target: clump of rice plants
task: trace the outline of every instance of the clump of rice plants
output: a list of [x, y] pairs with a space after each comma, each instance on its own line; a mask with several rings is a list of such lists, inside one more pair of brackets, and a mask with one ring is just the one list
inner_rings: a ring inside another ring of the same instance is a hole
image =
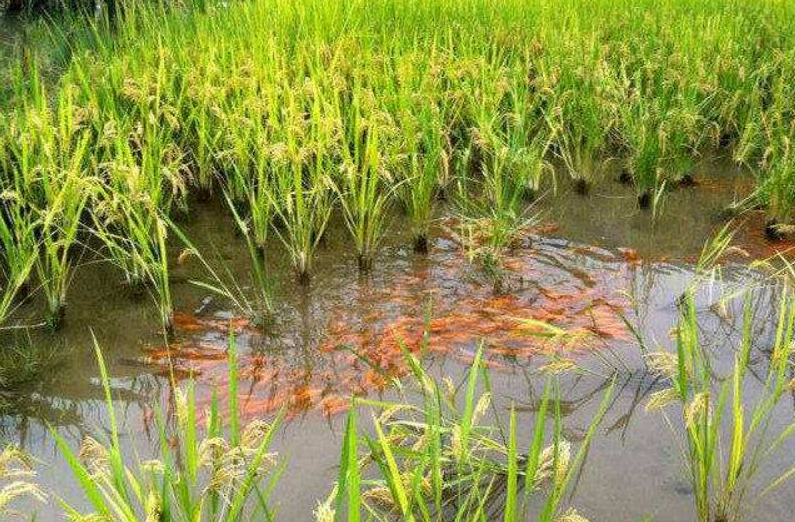
[[621, 108], [621, 136], [628, 154], [627, 162], [638, 198], [638, 206], [642, 209], [650, 208], [664, 188], [665, 181], [661, 167], [664, 151], [664, 146], [661, 134], [661, 126], [660, 117], [655, 106], [643, 97], [637, 87], [631, 90], [631, 98]]
[[209, 78], [205, 76], [204, 85], [190, 86], [200, 92], [198, 102], [190, 105], [186, 123], [189, 130], [185, 133], [192, 138], [187, 148], [191, 153], [190, 163], [192, 172], [195, 177], [197, 187], [206, 195], [211, 194], [216, 178], [216, 172], [218, 161], [218, 153], [221, 149], [221, 144], [223, 136], [223, 127], [217, 115], [220, 111], [212, 97], [217, 95], [217, 89], [209, 84]]
[[[472, 101], [471, 111], [474, 124], [469, 130], [469, 144], [455, 156], [458, 190], [460, 231], [459, 237], [471, 260], [478, 260], [491, 275], [498, 275], [505, 251], [515, 245], [524, 233], [535, 221], [529, 201], [535, 196], [543, 176], [549, 169], [544, 158], [549, 142], [544, 131], [536, 127], [526, 112], [531, 109], [531, 105], [521, 94], [516, 85], [503, 78], [501, 82], [483, 86], [482, 97]], [[502, 103], [508, 104], [510, 110], [502, 114], [500, 107]], [[499, 71], [488, 70], [489, 75], [499, 75]]]
[[193, 383], [189, 382], [184, 388], [174, 386], [175, 421], [171, 424], [162, 410], [157, 414], [159, 453], [155, 459], [143, 460], [128, 454], [121, 438], [106, 368], [100, 349], [96, 350], [109, 416], [109, 434], [101, 439], [86, 435], [79, 452], [75, 452], [59, 434], [54, 433], [58, 448], [71, 468], [74, 480], [85, 496], [91, 512], [83, 513], [81, 508], [63, 501], [64, 513], [71, 519], [99, 518], [116, 521], [153, 520], [167, 521], [192, 520], [238, 521], [243, 520], [273, 520], [274, 514], [268, 499], [281, 471], [277, 456], [268, 449], [281, 420], [278, 416], [271, 424], [257, 419], [242, 428], [237, 403], [237, 366], [235, 341], [233, 336], [229, 342], [229, 391], [226, 412], [222, 411], [218, 395], [214, 394], [205, 418], [204, 430], [200, 425], [201, 419]]
[[526, 201], [527, 187], [523, 176], [516, 176], [510, 149], [506, 146], [494, 146], [501, 145], [499, 138], [492, 138], [490, 151], [482, 165], [482, 179], [473, 179], [465, 175], [459, 177], [459, 239], [465, 249], [470, 260], [476, 260], [492, 275], [498, 275], [505, 252], [519, 242], [523, 234], [538, 221], [531, 204]]
[[[411, 238], [415, 252], [425, 253], [428, 249], [429, 235], [440, 188], [440, 180], [449, 178], [451, 168], [449, 155], [446, 144], [448, 137], [447, 123], [448, 116], [443, 105], [436, 99], [437, 93], [428, 90], [436, 86], [428, 71], [424, 71], [419, 79], [411, 81], [415, 76], [411, 73], [405, 73], [409, 78], [397, 77], [390, 93], [395, 107], [388, 110], [395, 114], [395, 123], [400, 132], [393, 135], [387, 142], [385, 157], [389, 170], [396, 175], [396, 195], [404, 210], [411, 228]], [[405, 71], [409, 68], [404, 66], [400, 70]]]
[[438, 187], [439, 171], [445, 171], [449, 168], [442, 144], [434, 134], [430, 131], [423, 134], [423, 142], [428, 144], [423, 147], [428, 151], [419, 152], [418, 147], [408, 154], [406, 160], [407, 164], [405, 181], [400, 184], [397, 194], [406, 212], [411, 228], [412, 241], [415, 252], [426, 253], [428, 249], [430, 229], [433, 219]]
[[787, 232], [792, 230], [793, 221], [795, 217], [795, 154], [789, 137], [783, 135], [778, 143], [770, 147], [766, 154], [764, 168], [759, 186], [756, 192], [758, 200], [766, 207], [768, 220], [765, 229], [767, 237], [771, 239], [778, 239]]
[[[348, 415], [340, 459], [339, 479], [330, 496], [316, 510], [317, 520], [332, 520], [346, 512], [348, 521], [358, 521], [363, 514], [374, 520], [502, 520], [509, 522], [527, 519], [531, 499], [538, 502], [540, 509], [534, 521], [586, 520], [564, 504], [564, 498], [586, 455], [592, 439], [610, 400], [608, 392], [576, 452], [562, 434], [560, 403], [554, 382], [548, 382], [532, 431], [534, 435], [527, 448], [520, 448], [517, 435], [518, 420], [515, 410], [511, 409], [506, 440], [499, 439], [497, 427], [483, 421], [492, 399], [480, 348], [462, 388], [462, 398], [453, 382], [436, 380], [422, 368], [420, 361], [414, 354], [405, 353], [421, 403], [371, 401], [367, 399], [356, 399]], [[372, 410], [375, 435], [367, 435], [360, 431], [358, 416], [362, 410]]]
[[303, 166], [298, 163], [286, 170], [280, 169], [276, 170], [272, 187], [272, 202], [274, 200], [275, 214], [280, 222], [275, 225], [275, 231], [288, 252], [299, 281], [307, 283], [312, 272], [315, 253], [326, 229], [332, 210], [332, 184], [329, 174], [317, 171], [310, 181], [304, 181]]
[[346, 224], [352, 237], [356, 249], [359, 268], [363, 271], [371, 270], [376, 251], [383, 237], [387, 224], [386, 220], [393, 197], [393, 190], [390, 186], [391, 174], [385, 167], [381, 145], [388, 123], [380, 120], [387, 116], [373, 107], [368, 107], [372, 94], [357, 91], [353, 94], [346, 127], [346, 142], [342, 148], [342, 163], [338, 174], [336, 187]]
[[46, 319], [51, 328], [57, 329], [64, 314], [68, 289], [73, 275], [75, 255], [74, 249], [78, 244], [78, 233], [80, 229], [80, 219], [87, 199], [87, 192], [83, 187], [82, 181], [75, 172], [67, 179], [55, 181], [63, 184], [47, 196], [48, 206], [42, 210], [40, 230], [41, 242], [40, 253], [36, 265], [42, 290], [46, 298], [47, 308]]
[[245, 203], [245, 213], [254, 242], [258, 248], [264, 250], [268, 241], [276, 212], [276, 202], [270, 186], [271, 180], [268, 171], [268, 150], [263, 140], [250, 141], [245, 137], [238, 137], [235, 146], [230, 163], [231, 167], [231, 172], [227, 180], [225, 190], [227, 194], [234, 202], [241, 201]]
[[137, 200], [128, 195], [115, 194], [106, 196], [103, 204], [94, 215], [96, 222], [95, 234], [104, 244], [108, 260], [120, 268], [129, 287], [136, 293], [147, 289], [151, 290], [158, 311], [161, 324], [166, 331], [170, 330], [172, 325], [173, 307], [169, 277], [170, 271], [166, 241], [168, 233], [167, 223], [160, 210], [147, 199]]
[[95, 191], [92, 216], [94, 224], [92, 231], [102, 242], [106, 258], [121, 270], [125, 283], [135, 294], [149, 289], [158, 308], [161, 324], [168, 331], [171, 327], [173, 308], [169, 279], [170, 269], [167, 244], [169, 212], [184, 188], [184, 178], [180, 173], [180, 155], [162, 141], [156, 130], [127, 131], [119, 129], [106, 135], [107, 160], [100, 165], [99, 172], [103, 181]]
[[[375, 5], [263, 0], [221, 6], [215, 0], [167, 6], [134, 1], [111, 24], [71, 21], [67, 31], [54, 21], [52, 39], [71, 52], [62, 58], [57, 82], [38, 77], [48, 59], [29, 54], [15, 63], [0, 125], [2, 185], [21, 198], [39, 222], [40, 259], [36, 266], [52, 325], [58, 322], [81, 242], [76, 216], [103, 212], [104, 196], [82, 199], [93, 183], [139, 200], [151, 193], [151, 208], [169, 217], [173, 207], [188, 212], [189, 190], [209, 197], [220, 186], [231, 196], [259, 249], [275, 235], [286, 247], [300, 280], [308, 280], [316, 252], [334, 209], [340, 207], [363, 269], [370, 268], [384, 234], [393, 201], [402, 203], [416, 250], [425, 251], [438, 200], [449, 193], [452, 181], [464, 175], [483, 189], [476, 192], [496, 258], [524, 221], [513, 196], [532, 199], [552, 172], [549, 160], [564, 168], [582, 193], [601, 177], [611, 158], [625, 160], [641, 206], [659, 215], [666, 188], [691, 183], [696, 160], [712, 145], [756, 171], [759, 201], [767, 207], [773, 231], [788, 227], [790, 163], [784, 144], [795, 116], [791, 83], [795, 54], [791, 51], [793, 7], [784, 2], [731, 3], [678, 1], [659, 6], [644, 0], [639, 7], [627, 1], [599, 0], [590, 4], [510, 1], [496, 9], [483, 0], [460, 0], [452, 4], [378, 0]], [[105, 250], [132, 283], [150, 280], [141, 264], [109, 243]], [[127, 241], [123, 226], [115, 224], [107, 231]]]
[[556, 89], [560, 94], [552, 96], [545, 117], [550, 130], [552, 147], [565, 166], [566, 170], [575, 183], [575, 190], [581, 194], [586, 194], [593, 183], [601, 179], [605, 167], [610, 159], [608, 148], [614, 124], [614, 110], [606, 92], [605, 84], [610, 84], [604, 79], [607, 72], [602, 60], [594, 58], [594, 70], [586, 72], [565, 68]]
[[[336, 151], [339, 146], [337, 139], [339, 133], [338, 124], [328, 124], [335, 111], [330, 103], [321, 102], [320, 92], [310, 110], [311, 117], [306, 120], [299, 101], [290, 91], [274, 95], [270, 101], [273, 114], [279, 114], [285, 119], [280, 126], [276, 126], [268, 149], [270, 177], [258, 190], [264, 191], [261, 197], [269, 201], [274, 217], [273, 229], [287, 251], [299, 280], [304, 283], [308, 282], [311, 274], [315, 253], [324, 234], [333, 208], [335, 187], [332, 176]], [[263, 237], [264, 215], [257, 218], [257, 236]], [[263, 207], [250, 212], [266, 212]], [[263, 173], [259, 170], [258, 181], [263, 179]]]
[[647, 407], [653, 410], [661, 410], [674, 404], [679, 407], [682, 416], [672, 420], [665, 416], [670, 425], [681, 420], [685, 463], [692, 486], [697, 515], [700, 522], [729, 522], [742, 520], [752, 491], [761, 498], [787, 483], [795, 474], [795, 466], [761, 485], [760, 470], [763, 463], [777, 457], [777, 451], [795, 432], [795, 421], [776, 429], [771, 424], [779, 403], [795, 389], [791, 376], [792, 364], [792, 337], [795, 330], [795, 302], [791, 295], [785, 295], [781, 302], [779, 319], [767, 373], [762, 379], [763, 392], [755, 404], [750, 404], [744, 390], [749, 374], [753, 335], [750, 305], [746, 306], [742, 340], [736, 354], [733, 372], [724, 377], [717, 376], [706, 349], [699, 340], [698, 322], [692, 292], [688, 292], [682, 302], [681, 318], [676, 333], [676, 353], [662, 352], [648, 355], [650, 366], [670, 383], [670, 387], [654, 394]]
[[33, 85], [38, 94], [25, 113], [27, 128], [18, 134], [18, 141], [12, 148], [12, 177], [19, 194], [38, 216], [36, 235], [40, 243], [39, 252], [35, 265], [42, 291], [46, 299], [46, 320], [51, 328], [57, 329], [63, 316], [69, 286], [72, 279], [82, 215], [89, 197], [91, 181], [86, 172], [89, 150], [89, 136], [82, 127], [81, 114], [74, 104], [74, 91], [67, 90], [60, 92], [56, 109], [50, 109], [40, 86]]
[[661, 129], [664, 157], [663, 166], [666, 178], [671, 182], [684, 186], [692, 186], [695, 182], [693, 171], [706, 128], [706, 120], [702, 115], [705, 111], [701, 108], [698, 94], [691, 89], [682, 88], [677, 94], [665, 111]]

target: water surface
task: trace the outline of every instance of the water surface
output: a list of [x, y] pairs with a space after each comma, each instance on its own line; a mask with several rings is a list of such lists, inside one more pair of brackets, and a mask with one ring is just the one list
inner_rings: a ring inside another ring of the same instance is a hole
[[[676, 440], [658, 414], [644, 412], [645, 401], [664, 384], [644, 371], [636, 338], [624, 321], [631, 323], [649, 347], [671, 347], [670, 332], [677, 322], [677, 299], [694, 279], [694, 264], [706, 240], [725, 224], [721, 210], [747, 192], [750, 183], [739, 173], [717, 160], [703, 163], [699, 188], [673, 191], [659, 222], [652, 224], [647, 213], [636, 210], [631, 188], [606, 181], [584, 199], [563, 187], [556, 196], [544, 196], [533, 208], [540, 221], [506, 257], [507, 281], [499, 290], [461, 251], [449, 205], [443, 211], [428, 256], [414, 254], [400, 217], [396, 215], [372, 273], [361, 275], [341, 222], [335, 222], [320, 251], [313, 280], [307, 287], [296, 283], [279, 248], [269, 252], [272, 275], [278, 280], [277, 319], [268, 335], [252, 327], [225, 303], [190, 282], [205, 276], [197, 259], [175, 261], [173, 293], [177, 309], [175, 337], [168, 342], [158, 333], [156, 312], [147, 296], [133, 296], [119, 285], [120, 274], [86, 254], [70, 291], [66, 324], [58, 334], [32, 333], [34, 343], [49, 343], [64, 355], [55, 369], [12, 398], [0, 420], [2, 439], [19, 444], [46, 463], [40, 478], [44, 487], [70, 500], [80, 501], [46, 426], [50, 425], [76, 446], [85, 434], [103, 434], [109, 425], [93, 351], [93, 335], [107, 358], [127, 448], [144, 457], [153, 448], [153, 406], [168, 403], [171, 374], [178, 380], [194, 375], [205, 398], [211, 385], [224, 391], [226, 342], [231, 329], [236, 333], [241, 362], [241, 406], [248, 417], [267, 417], [283, 406], [290, 414], [275, 447], [290, 462], [277, 493], [280, 520], [311, 520], [313, 506], [328, 493], [335, 479], [343, 414], [351, 394], [391, 394], [380, 372], [404, 373], [398, 342], [415, 349], [428, 336], [427, 361], [435, 374], [461, 378], [479, 343], [484, 342], [494, 381], [498, 413], [515, 403], [520, 413], [521, 433], [528, 434], [544, 380], [536, 374], [552, 353], [572, 358], [591, 371], [563, 377], [566, 435], [576, 444], [596, 410], [613, 372], [618, 370], [615, 396], [575, 488], [573, 504], [592, 521], [634, 521], [649, 515], [662, 522], [693, 519], [692, 500]], [[759, 214], [744, 215], [735, 248], [725, 257], [720, 277], [697, 295], [704, 340], [724, 373], [729, 371], [741, 324], [741, 297], [724, 302], [721, 298], [748, 286], [755, 306], [753, 375], [761, 379], [766, 366], [780, 286], [748, 266], [748, 261], [789, 247], [764, 242]], [[243, 285], [248, 284], [248, 257], [229, 217], [218, 203], [196, 203], [193, 215], [179, 224], [212, 263], [224, 263]], [[753, 520], [790, 521], [787, 507], [795, 501], [795, 488], [787, 487], [751, 510]], [[541, 321], [579, 334], [577, 343], [551, 343], [538, 336]], [[783, 405], [776, 422], [792, 420], [795, 397]], [[41, 520], [59, 519], [55, 501], [39, 510]], [[749, 383], [750, 394], [758, 393], [759, 381]], [[182, 249], [174, 245], [174, 260]], [[792, 444], [782, 454], [792, 454]]]

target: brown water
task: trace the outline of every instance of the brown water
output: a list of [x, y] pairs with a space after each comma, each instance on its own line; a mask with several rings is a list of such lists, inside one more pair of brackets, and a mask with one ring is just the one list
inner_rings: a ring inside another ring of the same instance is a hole
[[[228, 329], [236, 330], [241, 358], [241, 405], [248, 416], [266, 416], [285, 404], [291, 414], [275, 446], [290, 464], [278, 487], [279, 519], [290, 521], [311, 520], [312, 508], [327, 494], [335, 478], [342, 415], [351, 394], [390, 393], [376, 368], [400, 375], [403, 370], [397, 339], [415, 348], [426, 329], [430, 335], [428, 362], [435, 373], [460, 377], [480, 341], [486, 342], [499, 411], [514, 401], [528, 422], [538, 400], [541, 380], [533, 374], [551, 352], [566, 352], [593, 373], [563, 378], [567, 436], [577, 442], [598, 405], [612, 369], [619, 368], [618, 390], [576, 486], [573, 504], [592, 521], [634, 521], [651, 514], [659, 522], [693, 520], [692, 505], [677, 443], [658, 414], [647, 414], [643, 407], [647, 396], [663, 385], [643, 372], [637, 344], [620, 316], [633, 323], [648, 345], [670, 345], [669, 330], [676, 324], [676, 300], [693, 278], [693, 264], [707, 238], [722, 226], [720, 210], [747, 191], [747, 180], [716, 163], [703, 165], [702, 187], [672, 192], [661, 220], [653, 227], [647, 214], [635, 210], [632, 189], [606, 182], [585, 199], [565, 190], [538, 203], [542, 223], [507, 257], [508, 280], [501, 293], [468, 261], [442, 221], [428, 256], [414, 255], [397, 216], [372, 273], [362, 277], [341, 224], [337, 222], [319, 254], [312, 283], [305, 288], [294, 281], [280, 252], [273, 252], [273, 273], [279, 281], [277, 320], [271, 335], [261, 335], [225, 305], [188, 281], [202, 276], [198, 260], [188, 259], [174, 269], [177, 336], [168, 346], [158, 334], [156, 310], [146, 298], [134, 298], [120, 289], [118, 273], [101, 264], [89, 262], [78, 271], [70, 293], [65, 328], [56, 335], [34, 333], [34, 342], [52, 344], [65, 354], [57, 368], [11, 399], [12, 408], [0, 418], [0, 433], [5, 441], [19, 443], [47, 464], [40, 476], [43, 487], [71, 500], [80, 499], [46, 429], [49, 423], [76, 446], [84, 434], [105, 432], [108, 420], [92, 349], [92, 331], [105, 353], [128, 448], [144, 456], [152, 450], [152, 407], [169, 395], [168, 371], [180, 377], [194, 375], [204, 390], [213, 383], [223, 390]], [[748, 215], [736, 242], [741, 248], [725, 261], [722, 277], [697, 297], [704, 338], [724, 371], [731, 362], [739, 331], [741, 303], [733, 299], [725, 308], [716, 305], [720, 297], [749, 284], [756, 304], [754, 370], [763, 373], [779, 287], [745, 265], [746, 256], [770, 256], [775, 248], [762, 239], [760, 215]], [[195, 217], [181, 225], [209, 259], [224, 263], [245, 284], [248, 272], [248, 257], [228, 217], [217, 204], [197, 204]], [[789, 521], [795, 488], [789, 486], [752, 509], [752, 520]], [[553, 344], [538, 337], [537, 319], [581, 334], [582, 342], [572, 345]], [[58, 520], [57, 504], [39, 509], [39, 520]], [[783, 406], [776, 420], [792, 419], [795, 398]]]

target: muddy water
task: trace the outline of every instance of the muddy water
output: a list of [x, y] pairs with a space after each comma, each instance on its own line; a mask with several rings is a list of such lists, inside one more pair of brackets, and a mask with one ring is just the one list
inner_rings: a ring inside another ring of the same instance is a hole
[[[273, 276], [279, 280], [278, 310], [271, 334], [262, 336], [221, 300], [211, 298], [189, 280], [203, 277], [197, 259], [185, 259], [174, 268], [177, 335], [170, 344], [157, 334], [156, 314], [147, 297], [129, 295], [120, 287], [116, 271], [87, 259], [72, 285], [66, 327], [56, 336], [34, 333], [33, 342], [50, 344], [63, 355], [55, 369], [14, 398], [0, 420], [2, 439], [20, 444], [48, 464], [41, 471], [42, 486], [72, 501], [80, 498], [54, 448], [48, 424], [76, 445], [84, 434], [107, 431], [108, 420], [92, 351], [92, 331], [108, 359], [116, 404], [122, 420], [126, 448], [145, 457], [153, 446], [152, 406], [169, 396], [169, 376], [195, 376], [203, 390], [225, 384], [225, 345], [230, 328], [236, 332], [241, 361], [241, 407], [248, 416], [267, 416], [284, 405], [291, 414], [275, 446], [290, 464], [278, 487], [279, 518], [290, 521], [310, 520], [316, 501], [326, 495], [335, 478], [342, 415], [351, 394], [388, 394], [381, 372], [402, 373], [398, 342], [415, 349], [428, 334], [428, 361], [434, 372], [460, 379], [479, 342], [486, 342], [499, 411], [514, 401], [528, 426], [539, 396], [541, 379], [535, 374], [550, 352], [563, 352], [592, 372], [563, 378], [567, 437], [577, 442], [598, 405], [610, 373], [618, 368], [617, 393], [576, 486], [573, 504], [592, 521], [628, 521], [650, 516], [660, 522], [692, 520], [692, 504], [676, 441], [659, 415], [644, 412], [645, 400], [663, 385], [643, 371], [637, 343], [621, 317], [633, 324], [648, 346], [671, 344], [669, 332], [676, 322], [676, 299], [693, 279], [693, 263], [707, 238], [721, 226], [720, 210], [747, 191], [747, 181], [719, 164], [706, 164], [701, 187], [673, 192], [657, 225], [635, 209], [631, 189], [611, 182], [597, 187], [587, 199], [564, 190], [537, 203], [540, 222], [507, 257], [507, 282], [500, 293], [465, 257], [442, 219], [427, 257], [413, 254], [397, 216], [372, 274], [361, 276], [340, 222], [334, 225], [317, 259], [317, 272], [308, 288], [295, 283], [280, 252], [271, 252]], [[734, 255], [726, 260], [721, 278], [697, 296], [704, 337], [723, 372], [728, 370], [739, 333], [741, 303], [735, 299], [720, 307], [719, 298], [751, 284], [756, 305], [754, 368], [759, 376], [765, 368], [779, 287], [745, 265], [749, 257], [773, 254], [772, 247], [762, 240], [759, 215], [746, 216]], [[180, 224], [210, 261], [225, 264], [242, 284], [247, 284], [248, 260], [228, 218], [217, 204], [197, 204], [196, 216]], [[795, 501], [795, 488], [789, 487], [751, 508], [755, 520], [790, 521], [786, 507]], [[538, 323], [544, 321], [578, 334], [576, 344], [549, 343]], [[41, 520], [57, 520], [55, 501], [39, 510]], [[784, 403], [777, 418], [782, 423], [793, 415], [795, 400]]]

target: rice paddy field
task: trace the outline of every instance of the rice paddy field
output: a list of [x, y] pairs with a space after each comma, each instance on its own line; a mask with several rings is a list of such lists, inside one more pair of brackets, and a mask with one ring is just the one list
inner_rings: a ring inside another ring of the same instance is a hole
[[302, 0], [121, 1], [67, 6], [24, 15], [0, 14], [0, 515], [3, 520], [141, 521], [666, 522], [790, 521], [795, 494], [795, 264], [795, 4], [782, 0]]

